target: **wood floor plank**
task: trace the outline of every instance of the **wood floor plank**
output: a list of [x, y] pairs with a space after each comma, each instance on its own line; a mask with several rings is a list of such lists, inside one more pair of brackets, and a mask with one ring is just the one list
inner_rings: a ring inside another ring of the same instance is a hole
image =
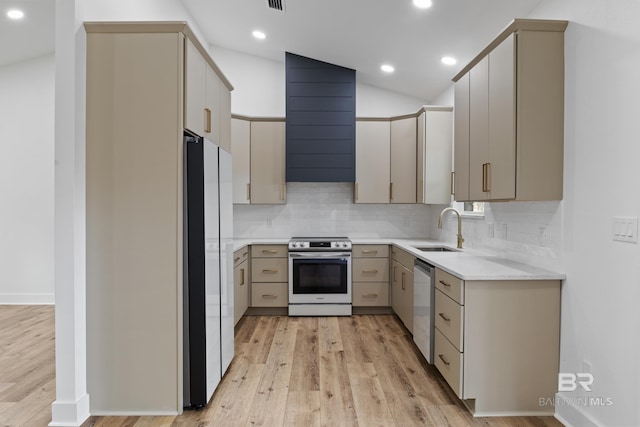
[[294, 350], [295, 356], [292, 362], [292, 371], [289, 391], [320, 391], [319, 368], [319, 345], [318, 318], [314, 317], [303, 317], [298, 319], [298, 326], [295, 349]]
[[388, 426], [394, 424], [383, 390], [373, 363], [347, 363], [348, 372], [358, 424], [364, 426]]
[[348, 363], [371, 363], [371, 358], [368, 346], [364, 345], [363, 340], [363, 334], [361, 329], [368, 326], [362, 322], [362, 316], [355, 315], [350, 317], [342, 317], [338, 318], [339, 327], [346, 358]]
[[283, 426], [297, 427], [301, 426], [310, 427], [322, 427], [320, 410], [321, 412], [320, 390], [316, 391], [291, 391], [288, 393], [286, 410], [284, 422]]
[[141, 416], [133, 425], [133, 427], [170, 427], [175, 419], [175, 416], [156, 417], [148, 416]]

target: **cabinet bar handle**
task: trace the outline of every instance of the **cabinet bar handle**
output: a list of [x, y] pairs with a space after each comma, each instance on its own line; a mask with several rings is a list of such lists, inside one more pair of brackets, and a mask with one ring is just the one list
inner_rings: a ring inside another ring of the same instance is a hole
[[393, 271], [393, 281], [395, 282], [397, 280], [396, 277], [397, 270], [397, 266], [394, 266]]
[[251, 184], [249, 183], [247, 183], [247, 200], [250, 200], [251, 192]]
[[361, 251], [363, 252], [361, 253], [366, 254], [377, 254], [378, 252], [378, 250], [370, 250], [366, 249]]
[[447, 317], [444, 313], [439, 313], [439, 315], [444, 321], [449, 322], [450, 322], [451, 319]]
[[241, 259], [241, 257], [237, 257], [235, 258], [234, 259], [234, 263]]
[[447, 361], [444, 357], [444, 355], [440, 354], [438, 356], [442, 361], [445, 365], [449, 366], [450, 364], [451, 363]]
[[274, 274], [278, 273], [278, 270], [270, 269], [263, 269], [262, 272], [266, 274], [268, 273], [269, 274]]
[[455, 172], [453, 171], [451, 172], [450, 185], [450, 193], [451, 195], [455, 195], [454, 185], [455, 179]]
[[405, 276], [405, 272], [402, 272], [401, 279], [401, 284], [402, 290], [405, 290], [405, 279], [404, 281]]
[[451, 285], [441, 280], [438, 282], [440, 283], [446, 287], [451, 287]]
[[245, 270], [243, 269], [241, 269], [241, 281], [240, 286], [241, 286], [245, 284]]
[[390, 183], [390, 194], [389, 196], [390, 200], [393, 200], [393, 183]]
[[374, 274], [378, 273], [378, 270], [376, 269], [372, 269], [364, 270], [363, 268], [362, 273], [365, 274]]
[[243, 252], [242, 256], [247, 256], [248, 255], [248, 251], [244, 251], [246, 252]]
[[482, 192], [486, 192], [486, 163], [483, 163], [482, 166]]
[[263, 294], [262, 297], [264, 299], [276, 299], [277, 297], [276, 295], [270, 294]]
[[262, 253], [265, 254], [277, 254], [278, 252], [278, 250], [273, 249], [271, 250], [262, 250]]
[[358, 184], [356, 181], [355, 186], [354, 192], [355, 194], [355, 200], [357, 203], [358, 199]]
[[491, 165], [491, 163], [487, 163], [486, 166], [486, 191], [489, 192], [491, 191], [490, 184]]
[[366, 294], [362, 294], [363, 298], [377, 298], [378, 296], [378, 294], [376, 293], [368, 293]]
[[205, 131], [206, 133], [210, 133], [211, 131], [211, 109], [207, 108], [204, 109], [205, 113], [205, 123], [206, 123], [205, 127]]

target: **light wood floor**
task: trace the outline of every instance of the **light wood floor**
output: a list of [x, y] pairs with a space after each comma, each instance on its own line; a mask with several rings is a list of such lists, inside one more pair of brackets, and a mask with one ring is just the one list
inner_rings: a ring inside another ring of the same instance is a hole
[[[374, 316], [363, 315], [350, 317], [301, 318], [250, 316], [243, 318], [236, 329], [236, 356], [212, 401], [205, 409], [187, 412], [177, 417], [92, 417], [83, 425], [101, 427], [194, 426], [363, 426], [491, 426], [554, 427], [563, 425], [550, 417], [473, 418], [453, 395], [439, 373], [418, 354], [407, 332], [394, 315]], [[46, 426], [51, 417], [50, 406], [55, 397], [53, 307], [14, 307], [0, 306], [0, 426]]]

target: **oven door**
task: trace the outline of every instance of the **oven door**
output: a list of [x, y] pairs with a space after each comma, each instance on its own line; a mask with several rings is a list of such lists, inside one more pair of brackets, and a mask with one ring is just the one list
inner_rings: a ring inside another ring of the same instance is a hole
[[351, 287], [351, 252], [289, 252], [289, 304], [309, 304], [334, 303], [350, 304], [352, 296]]

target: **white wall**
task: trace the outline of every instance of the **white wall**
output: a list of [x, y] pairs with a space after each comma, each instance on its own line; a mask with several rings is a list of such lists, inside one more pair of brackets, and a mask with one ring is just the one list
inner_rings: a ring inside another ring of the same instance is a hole
[[[640, 297], [640, 248], [637, 244], [612, 241], [612, 216], [640, 216], [640, 199], [638, 195], [640, 147], [638, 140], [640, 133], [637, 102], [640, 96], [640, 81], [637, 77], [640, 61], [640, 2], [631, 0], [545, 0], [529, 17], [548, 19], [565, 19], [570, 21], [565, 34], [565, 143], [564, 200], [560, 202], [516, 203], [490, 203], [484, 220], [464, 220], [463, 233], [468, 245], [564, 272], [568, 275], [562, 289], [561, 372], [576, 373], [586, 371], [585, 361], [591, 364], [594, 381], [591, 392], [566, 392], [559, 394], [560, 404], [556, 408], [557, 417], [572, 426], [639, 426], [640, 422], [640, 343], [636, 336], [640, 325], [640, 310], [636, 307]], [[432, 230], [432, 235], [453, 242], [455, 238], [454, 222], [449, 218], [443, 231]], [[598, 406], [579, 398], [612, 398], [612, 406]], [[431, 215], [437, 215], [441, 207], [432, 207]], [[451, 99], [451, 95], [446, 93], [440, 98]]]
[[54, 58], [52, 54], [0, 68], [0, 193], [2, 197], [2, 207], [0, 211], [0, 304], [52, 304], [54, 300], [54, 274], [53, 251], [54, 228], [53, 221], [54, 123]]
[[[286, 97], [285, 92], [286, 74], [283, 54], [282, 62], [278, 62], [216, 46], [209, 46], [213, 58], [223, 71], [234, 87], [232, 94], [232, 113], [250, 116], [285, 116], [286, 110]], [[425, 100], [356, 82], [356, 116], [361, 117], [385, 117], [408, 114], [415, 112], [425, 104]]]

